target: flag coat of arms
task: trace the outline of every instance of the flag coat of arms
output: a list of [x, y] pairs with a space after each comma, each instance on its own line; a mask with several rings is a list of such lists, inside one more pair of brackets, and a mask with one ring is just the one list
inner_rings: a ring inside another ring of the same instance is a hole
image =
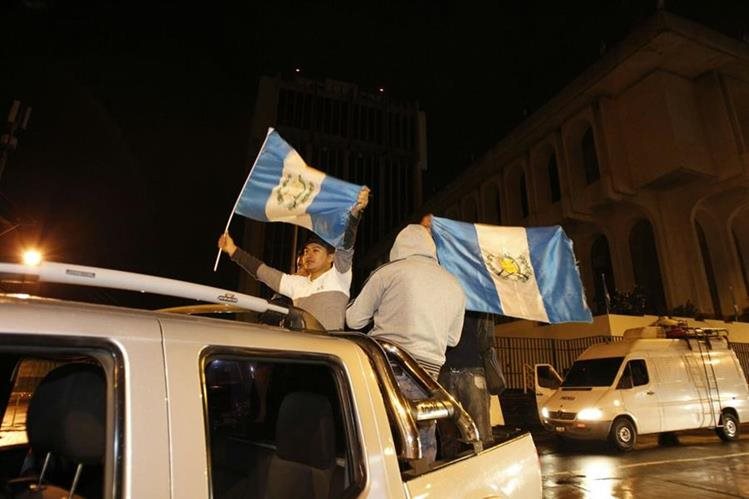
[[351, 207], [356, 203], [358, 194], [363, 187], [330, 176], [309, 166], [296, 151], [273, 128], [269, 128], [266, 138], [236, 203], [234, 213], [259, 221], [285, 222], [301, 226], [311, 230], [336, 248], [341, 248], [348, 221]]
[[571, 241], [560, 226], [530, 228], [497, 226], [460, 222], [438, 217], [432, 217], [431, 231], [437, 247], [437, 255], [441, 265], [459, 279], [466, 294], [466, 309], [550, 323], [577, 322], [592, 322], [592, 315], [587, 305]]

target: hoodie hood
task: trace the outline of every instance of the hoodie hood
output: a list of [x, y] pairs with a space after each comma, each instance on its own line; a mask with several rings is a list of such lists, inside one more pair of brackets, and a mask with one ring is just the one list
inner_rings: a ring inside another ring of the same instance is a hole
[[425, 256], [436, 260], [436, 246], [431, 236], [426, 228], [420, 225], [412, 224], [405, 227], [397, 236], [390, 252], [390, 261], [400, 260], [413, 255]]

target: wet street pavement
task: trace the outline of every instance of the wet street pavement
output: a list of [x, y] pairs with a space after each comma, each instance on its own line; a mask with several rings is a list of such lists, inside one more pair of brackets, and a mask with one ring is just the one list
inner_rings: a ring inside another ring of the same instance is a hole
[[678, 433], [678, 442], [659, 446], [657, 436], [640, 436], [635, 450], [625, 454], [614, 453], [602, 444], [578, 443], [560, 445], [551, 435], [535, 438], [542, 466], [544, 497], [556, 499], [583, 498], [652, 498], [671, 499], [695, 497], [700, 498], [749, 497], [749, 425], [742, 425], [742, 438], [737, 443], [725, 444], [710, 430]]

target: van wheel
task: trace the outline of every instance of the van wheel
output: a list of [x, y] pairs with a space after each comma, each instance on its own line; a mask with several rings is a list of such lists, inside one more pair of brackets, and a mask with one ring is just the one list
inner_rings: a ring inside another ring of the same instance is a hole
[[722, 414], [721, 419], [722, 426], [715, 429], [716, 432], [720, 439], [727, 442], [738, 440], [740, 431], [740, 428], [738, 418], [731, 412], [725, 410]]
[[619, 417], [613, 422], [609, 436], [609, 440], [614, 449], [621, 452], [627, 452], [632, 450], [636, 446], [637, 434], [636, 429], [632, 421], [625, 417]]

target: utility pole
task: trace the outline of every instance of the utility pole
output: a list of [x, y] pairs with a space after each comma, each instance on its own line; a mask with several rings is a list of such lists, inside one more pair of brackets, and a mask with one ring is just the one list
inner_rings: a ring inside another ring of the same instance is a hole
[[21, 101], [17, 100], [13, 100], [0, 140], [0, 181], [5, 168], [9, 154], [17, 148], [18, 142], [17, 134], [26, 130], [30, 118], [32, 107], [22, 105]]

